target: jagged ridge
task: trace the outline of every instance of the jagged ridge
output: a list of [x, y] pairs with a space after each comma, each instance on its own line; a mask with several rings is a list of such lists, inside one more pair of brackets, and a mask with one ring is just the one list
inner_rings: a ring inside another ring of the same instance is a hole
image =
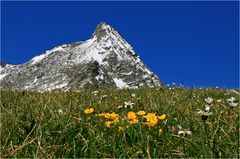
[[70, 44], [66, 44], [59, 46], [47, 51], [43, 54], [35, 57], [29, 61], [21, 65], [7, 65], [4, 67], [1, 66], [0, 87], [14, 89], [29, 90], [48, 91], [58, 89], [66, 90], [73, 89], [77, 89], [88, 86], [101, 87], [106, 86], [122, 88], [137, 88], [142, 86], [157, 87], [162, 85], [158, 77], [150, 71], [133, 49], [121, 36], [118, 32], [109, 25], [105, 23], [101, 23], [96, 27], [95, 31], [90, 39], [84, 42], [78, 42]]

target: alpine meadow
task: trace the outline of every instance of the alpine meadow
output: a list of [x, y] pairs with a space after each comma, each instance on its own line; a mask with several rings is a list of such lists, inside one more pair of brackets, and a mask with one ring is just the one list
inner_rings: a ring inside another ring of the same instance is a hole
[[167, 87], [162, 89], [150, 88], [143, 88], [130, 90], [102, 89], [97, 91], [93, 89], [86, 89], [79, 92], [64, 92], [58, 91], [41, 93], [33, 92], [1, 91], [1, 158], [8, 158], [99, 158], [196, 158], [239, 158], [239, 110], [238, 101], [239, 93], [234, 90], [210, 89], [198, 89], [176, 88]]

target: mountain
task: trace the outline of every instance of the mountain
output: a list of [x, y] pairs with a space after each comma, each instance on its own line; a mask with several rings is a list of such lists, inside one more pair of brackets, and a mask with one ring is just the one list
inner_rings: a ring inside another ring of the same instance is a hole
[[83, 87], [106, 87], [129, 88], [137, 88], [142, 86], [157, 87], [161, 86], [162, 84], [159, 79], [154, 73], [150, 71], [133, 49], [121, 36], [114, 28], [105, 23], [100, 23], [96, 28], [92, 36], [89, 40], [82, 42], [83, 41], [58, 46], [40, 55], [33, 58], [29, 61], [20, 65], [14, 65], [6, 64], [0, 66], [0, 88], [5, 89], [33, 90], [42, 91], [49, 91], [58, 89], [65, 90], [65, 91], [71, 89], [76, 90]]

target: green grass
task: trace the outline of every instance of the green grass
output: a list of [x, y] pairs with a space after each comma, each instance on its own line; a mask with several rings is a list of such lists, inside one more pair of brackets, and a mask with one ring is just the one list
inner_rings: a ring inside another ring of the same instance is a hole
[[[1, 158], [28, 158], [32, 157], [41, 158], [55, 157], [74, 158], [172, 158], [186, 158], [190, 157], [199, 158], [237, 158], [239, 151], [239, 107], [231, 108], [226, 100], [231, 97], [235, 97], [239, 103], [239, 95], [236, 91], [216, 89], [192, 89], [178, 88], [170, 90], [169, 88], [159, 89], [141, 88], [143, 89], [128, 90], [101, 89], [96, 96], [92, 95], [93, 89], [82, 90], [81, 92], [56, 92], [48, 93], [5, 91], [1, 91], [1, 143], [0, 150]], [[119, 114], [123, 118], [130, 111], [136, 112], [139, 110], [143, 110], [149, 113], [155, 112], [159, 115], [163, 114], [167, 115], [166, 119], [162, 120], [154, 127], [149, 127], [143, 124], [144, 118], [139, 118], [139, 124], [132, 125], [126, 121], [122, 121], [107, 128], [104, 123], [106, 120], [94, 114], [105, 112], [114, 112]], [[197, 113], [197, 109], [205, 109], [205, 100], [208, 96], [214, 98], [212, 109], [213, 114], [208, 119], [205, 124]], [[184, 128], [192, 131], [192, 135], [184, 137], [178, 136], [178, 124]], [[131, 101], [135, 103], [132, 109], [117, 109], [118, 105], [123, 105], [125, 101]], [[92, 106], [95, 109], [93, 114], [87, 115], [83, 113], [83, 110]], [[123, 127], [124, 131], [119, 131], [119, 126]], [[103, 99], [100, 97], [104, 95], [108, 96]], [[132, 93], [135, 93], [136, 97], [132, 97]], [[59, 109], [63, 111], [63, 114], [59, 113]], [[221, 102], [217, 102], [216, 99], [221, 99]], [[158, 132], [160, 128], [163, 132]]]

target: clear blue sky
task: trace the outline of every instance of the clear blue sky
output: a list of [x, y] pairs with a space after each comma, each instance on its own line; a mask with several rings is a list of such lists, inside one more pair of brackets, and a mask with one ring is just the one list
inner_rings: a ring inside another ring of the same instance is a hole
[[96, 26], [100, 22], [106, 22], [118, 30], [121, 34], [133, 47], [150, 69], [158, 75], [165, 84], [173, 82], [179, 83], [183, 82], [186, 86], [203, 87], [212, 87], [217, 86], [225, 88], [239, 88], [239, 14], [239, 2], [205, 2], [200, 2], [1, 2], [1, 60], [8, 63], [18, 64], [23, 63], [29, 60], [33, 57], [60, 44], [86, 40], [90, 38]]

